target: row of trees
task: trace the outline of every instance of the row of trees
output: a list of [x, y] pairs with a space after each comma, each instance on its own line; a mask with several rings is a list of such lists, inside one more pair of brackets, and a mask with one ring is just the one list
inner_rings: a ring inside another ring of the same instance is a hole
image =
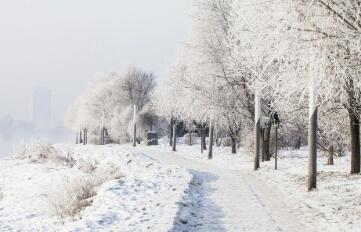
[[[227, 130], [235, 149], [237, 140], [252, 141], [246, 138], [253, 132], [258, 116], [262, 115], [261, 122], [264, 128], [264, 146], [267, 161], [271, 156], [269, 147], [273, 132], [270, 117], [277, 111], [282, 123], [281, 144], [298, 147], [304, 143], [307, 136], [308, 110], [312, 116], [318, 108], [319, 116], [319, 126], [317, 132], [318, 148], [333, 155], [336, 150], [339, 155], [350, 149], [352, 155], [351, 174], [360, 173], [360, 134], [361, 86], [360, 66], [361, 58], [361, 2], [352, 0], [272, 0], [268, 1], [258, 0], [194, 0], [192, 6], [191, 21], [192, 27], [189, 39], [179, 50], [177, 59], [168, 71], [168, 75], [161, 78], [153, 99], [159, 114], [170, 121], [175, 119], [185, 122], [190, 127], [195, 124], [213, 125], [221, 130]], [[255, 107], [258, 97], [261, 111], [259, 114]], [[315, 105], [314, 109], [309, 109], [309, 103]]]
[[137, 106], [137, 112], [141, 113], [150, 109], [150, 101], [151, 94], [155, 86], [155, 76], [151, 73], [146, 72], [138, 68], [131, 67], [122, 73], [109, 73], [98, 79], [87, 88], [76, 100], [70, 108], [66, 117], [66, 125], [75, 132], [86, 131], [86, 137], [90, 143], [103, 144], [106, 133], [111, 141], [120, 143], [129, 141], [133, 135], [133, 106]]

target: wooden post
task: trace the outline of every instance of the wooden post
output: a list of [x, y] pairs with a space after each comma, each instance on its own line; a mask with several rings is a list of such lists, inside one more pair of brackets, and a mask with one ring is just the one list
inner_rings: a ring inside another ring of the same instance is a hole
[[136, 138], [137, 140], [136, 135], [136, 119], [137, 109], [136, 107], [138, 106], [134, 105], [133, 120], [133, 147], [136, 147]]
[[172, 151], [176, 151], [176, 144], [177, 132], [176, 128], [177, 126], [175, 121], [174, 120], [173, 129], [173, 144]]
[[257, 91], [255, 95], [255, 116], [254, 135], [254, 170], [255, 170], [259, 169], [260, 165], [259, 158], [260, 160], [260, 127], [261, 111], [260, 100], [260, 96]]

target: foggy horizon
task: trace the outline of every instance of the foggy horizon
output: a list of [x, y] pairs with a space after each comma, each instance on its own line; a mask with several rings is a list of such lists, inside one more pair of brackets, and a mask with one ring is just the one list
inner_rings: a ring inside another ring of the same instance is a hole
[[174, 58], [177, 47], [186, 38], [187, 16], [187, 1], [172, 1], [158, 0], [149, 2], [140, 0], [123, 2], [109, 1], [105, 4], [99, 1], [42, 1], [32, 2], [24, 0], [1, 3], [0, 11], [0, 25], [2, 32], [0, 39], [0, 48], [2, 52], [0, 56], [0, 86], [3, 96], [0, 100], [1, 111], [0, 117], [9, 116], [16, 120], [32, 122], [32, 99], [33, 91], [39, 87], [44, 87], [52, 91], [52, 121], [54, 125], [62, 125], [65, 112], [74, 99], [83, 91], [90, 82], [103, 73], [117, 71], [121, 71], [130, 64], [155, 73], [158, 77]]

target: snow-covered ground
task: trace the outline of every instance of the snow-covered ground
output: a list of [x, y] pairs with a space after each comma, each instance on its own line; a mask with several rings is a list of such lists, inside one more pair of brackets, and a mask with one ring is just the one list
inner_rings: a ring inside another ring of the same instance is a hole
[[[207, 153], [201, 154], [199, 145], [177, 145], [177, 152], [172, 152], [168, 144], [153, 147], [122, 145], [94, 146], [56, 145], [52, 147], [42, 146], [27, 150], [17, 158], [8, 158], [0, 161], [0, 231], [175, 231], [304, 231], [358, 231], [361, 223], [361, 175], [349, 175], [350, 161], [348, 157], [335, 158], [335, 166], [325, 165], [326, 157], [320, 157], [318, 164], [318, 190], [308, 193], [306, 187], [307, 165], [307, 149], [280, 151], [279, 170], [274, 170], [274, 161], [261, 163], [260, 171], [253, 171], [253, 160], [252, 153], [242, 148], [236, 155], [230, 154], [230, 148], [215, 148], [213, 160], [207, 160]], [[84, 194], [91, 197], [79, 201]]]
[[[207, 160], [207, 153], [201, 154], [199, 145], [192, 146], [182, 145], [178, 145], [175, 155], [198, 161], [222, 168], [226, 167], [228, 169], [241, 172], [251, 178], [253, 177], [276, 192], [285, 204], [305, 227], [310, 232], [312, 228], [315, 231], [360, 231], [361, 219], [361, 175], [349, 175], [350, 165], [350, 157], [335, 157], [335, 166], [326, 165], [327, 158], [319, 154], [318, 165], [318, 190], [311, 192], [307, 192], [307, 187], [306, 183], [308, 159], [307, 158], [307, 147], [300, 150], [281, 150], [278, 162], [278, 170], [274, 170], [274, 158], [269, 162], [262, 162], [260, 170], [253, 172], [253, 156], [252, 152], [241, 148], [237, 154], [233, 155], [230, 152], [230, 148], [220, 147], [215, 149], [213, 160]], [[162, 145], [162, 148], [153, 148], [167, 150], [171, 149], [166, 145]]]
[[349, 157], [345, 157], [335, 158], [335, 166], [326, 165], [327, 161], [327, 157], [319, 157], [318, 162], [318, 187], [316, 191], [308, 193], [306, 184], [307, 170], [307, 150], [304, 148], [300, 150], [290, 151], [282, 151], [280, 155], [282, 158], [279, 162], [279, 170], [275, 171], [273, 161], [263, 163], [261, 170], [253, 174], [278, 189], [287, 203], [300, 218], [317, 231], [360, 231], [361, 219], [361, 175], [350, 175], [350, 166], [351, 162]]
[[0, 160], [0, 231], [153, 231], [169, 231], [173, 226], [173, 222], [178, 212], [179, 206], [178, 202], [182, 199], [192, 177], [186, 170], [172, 166], [161, 165], [156, 161], [144, 154], [129, 152], [128, 147], [114, 146], [94, 146], [56, 145], [52, 147], [42, 144], [38, 144], [30, 148], [19, 157]]

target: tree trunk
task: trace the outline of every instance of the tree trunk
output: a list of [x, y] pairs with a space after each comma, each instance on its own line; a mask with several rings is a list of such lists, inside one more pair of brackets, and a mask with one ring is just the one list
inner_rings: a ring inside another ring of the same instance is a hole
[[334, 165], [334, 149], [333, 145], [330, 145], [328, 152], [329, 154], [328, 160], [327, 164], [330, 165]]
[[275, 128], [275, 170], [279, 169], [278, 168], [278, 125], [276, 125]]
[[233, 134], [231, 137], [231, 142], [232, 154], [236, 154], [237, 152], [237, 143], [236, 138]]
[[350, 119], [351, 137], [351, 174], [356, 174], [360, 173], [360, 129], [359, 120], [353, 112], [350, 112], [349, 115]]
[[310, 117], [309, 129], [308, 136], [309, 155], [308, 172], [308, 191], [312, 191], [312, 190], [317, 188], [317, 107], [313, 112]]
[[258, 93], [256, 91], [255, 98], [255, 116], [254, 135], [254, 170], [255, 170], [259, 169], [260, 165], [259, 158], [260, 160], [260, 124], [261, 112], [260, 97]]
[[[136, 135], [137, 128], [136, 123], [134, 123], [133, 128], [133, 147], [136, 147], [137, 138]], [[105, 136], [103, 134], [103, 140]]]
[[189, 140], [190, 138], [189, 144], [192, 146], [193, 145], [192, 140], [192, 131], [190, 131], [189, 134]]
[[174, 121], [175, 120], [171, 119], [170, 126], [170, 137], [169, 135], [170, 140], [168, 141], [170, 141], [169, 145], [172, 146], [173, 144], [173, 129]]
[[200, 142], [201, 148], [201, 153], [202, 155], [204, 150], [203, 147], [204, 149], [203, 142], [203, 132], [202, 127], [199, 127], [200, 136], [200, 140], [201, 144]]
[[273, 125], [269, 124], [264, 130], [264, 144], [263, 142], [264, 148], [263, 146], [264, 151], [264, 155], [265, 157], [264, 156], [265, 161], [270, 161], [271, 157], [270, 150], [270, 144], [271, 130], [271, 126]]
[[260, 140], [261, 148], [261, 161], [264, 162], [265, 160], [265, 148], [264, 150], [265, 144], [265, 140], [264, 135], [265, 129], [263, 128], [259, 129], [261, 130]]
[[202, 126], [201, 131], [202, 148], [203, 150], [207, 150], [206, 142], [206, 138], [205, 127]]
[[[133, 147], [136, 147], [137, 137], [136, 138], [137, 127], [137, 123], [136, 119], [137, 113], [137, 107], [136, 105], [132, 106], [134, 107], [133, 110]], [[102, 133], [104, 133], [103, 140], [105, 137], [105, 132]]]
[[82, 132], [80, 129], [79, 138], [79, 144], [82, 144], [83, 142], [82, 136]]
[[214, 126], [212, 125], [212, 121], [211, 123], [209, 137], [209, 146], [208, 155], [208, 159], [212, 159], [213, 157], [213, 142], [214, 130]]
[[78, 133], [76, 133], [76, 144], [78, 144]]
[[173, 134], [172, 139], [173, 137], [173, 142], [172, 143], [173, 147], [172, 151], [176, 151], [176, 140], [177, 136], [176, 129], [177, 126], [175, 122], [173, 124]]

